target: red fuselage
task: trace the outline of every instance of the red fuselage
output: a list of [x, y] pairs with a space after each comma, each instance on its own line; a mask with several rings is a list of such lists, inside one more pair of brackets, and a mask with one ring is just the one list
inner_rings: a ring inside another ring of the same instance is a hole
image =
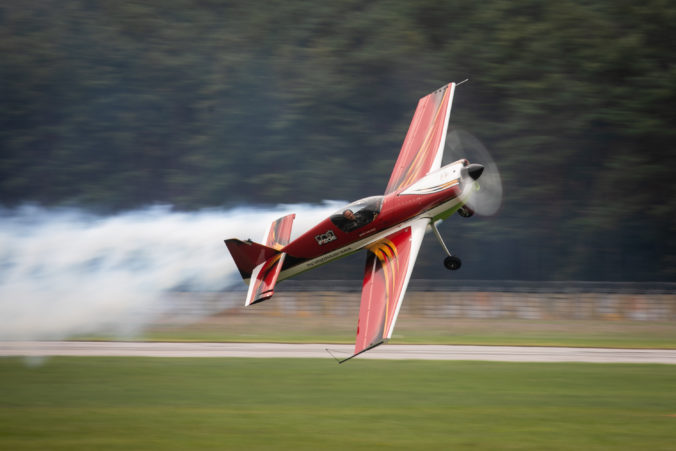
[[[287, 278], [335, 259], [352, 253], [367, 246], [384, 233], [388, 233], [415, 218], [422, 217], [438, 218], [462, 205], [460, 198], [463, 187], [459, 178], [454, 175], [466, 162], [461, 162], [440, 169], [439, 174], [446, 170], [446, 175], [433, 177], [428, 181], [413, 189], [409, 188], [383, 196], [368, 198], [350, 204], [324, 220], [288, 244], [283, 250], [287, 255], [280, 279]], [[341, 226], [339, 220], [346, 221], [341, 215], [347, 210], [358, 208], [364, 204], [371, 214], [365, 223], [353, 227]]]

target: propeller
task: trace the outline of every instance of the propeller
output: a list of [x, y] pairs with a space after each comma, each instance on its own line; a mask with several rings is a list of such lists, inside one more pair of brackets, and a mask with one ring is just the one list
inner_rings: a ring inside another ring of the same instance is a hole
[[500, 207], [502, 200], [502, 181], [496, 164], [483, 144], [472, 134], [463, 130], [455, 129], [447, 135], [444, 159], [448, 158], [449, 162], [467, 158], [470, 164], [462, 171], [463, 176], [462, 180], [463, 190], [462, 198], [466, 205], [476, 213], [483, 216], [489, 216], [495, 214]]

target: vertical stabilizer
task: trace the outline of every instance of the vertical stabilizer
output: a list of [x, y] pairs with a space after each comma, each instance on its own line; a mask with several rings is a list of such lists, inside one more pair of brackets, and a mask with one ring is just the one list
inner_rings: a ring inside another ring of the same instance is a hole
[[253, 271], [245, 304], [247, 306], [270, 299], [274, 293], [274, 289], [286, 255], [285, 253], [278, 253], [256, 267]]

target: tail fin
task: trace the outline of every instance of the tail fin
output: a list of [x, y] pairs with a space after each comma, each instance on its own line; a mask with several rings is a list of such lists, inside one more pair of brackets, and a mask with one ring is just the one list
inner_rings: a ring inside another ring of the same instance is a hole
[[270, 298], [274, 293], [274, 288], [283, 265], [286, 254], [280, 251], [290, 242], [291, 229], [295, 214], [291, 214], [278, 219], [272, 223], [267, 234], [266, 245], [261, 245], [250, 240], [246, 241], [235, 239], [224, 240], [243, 279], [249, 283], [249, 288], [245, 305], [256, 303]]
[[277, 249], [265, 246], [254, 242], [250, 240], [244, 241], [237, 239], [228, 239], [224, 241], [228, 248], [243, 279], [246, 281], [250, 279], [255, 268], [270, 258], [280, 253]]
[[237, 239], [226, 239], [225, 243], [229, 250], [234, 260], [243, 279], [246, 281], [250, 279], [254, 269], [262, 263], [266, 262], [271, 257], [280, 253], [280, 250], [289, 243], [293, 220], [295, 219], [295, 214], [292, 214], [279, 218], [272, 223], [268, 230], [265, 245], [254, 242], [250, 240], [244, 241]]

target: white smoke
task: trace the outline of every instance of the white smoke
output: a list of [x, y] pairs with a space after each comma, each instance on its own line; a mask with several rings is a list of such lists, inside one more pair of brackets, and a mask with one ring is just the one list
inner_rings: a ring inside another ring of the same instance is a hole
[[179, 290], [218, 291], [244, 285], [222, 239], [234, 237], [261, 241], [269, 224], [276, 218], [292, 212], [297, 213], [292, 236], [296, 236], [338, 208], [342, 203], [326, 202], [320, 205], [285, 205], [270, 209], [240, 208], [229, 210], [206, 210], [190, 213], [172, 211], [170, 207], [154, 207], [111, 216], [101, 216], [74, 209], [53, 209], [31, 206], [10, 210], [0, 208], [0, 339], [57, 339], [79, 334], [109, 333], [123, 335], [135, 332], [170, 309], [168, 293]]

